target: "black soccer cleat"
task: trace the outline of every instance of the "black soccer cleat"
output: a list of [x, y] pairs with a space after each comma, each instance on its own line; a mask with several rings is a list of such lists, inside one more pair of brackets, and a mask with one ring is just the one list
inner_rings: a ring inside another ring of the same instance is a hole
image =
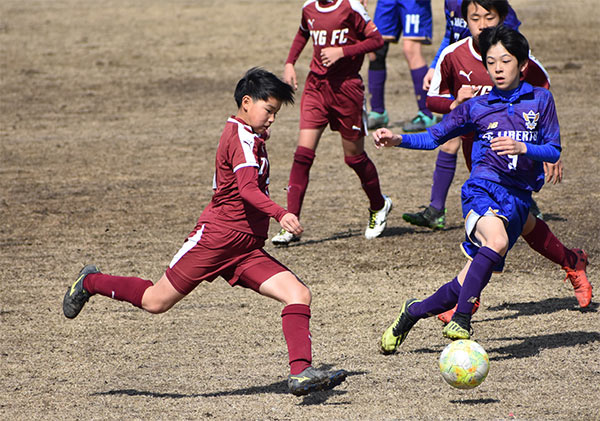
[[473, 329], [471, 327], [471, 313], [467, 314], [455, 312], [450, 322], [444, 327], [442, 332], [443, 336], [452, 340], [466, 340], [470, 339], [473, 333]]
[[342, 383], [347, 378], [347, 373], [345, 370], [331, 371], [326, 371], [317, 369], [311, 366], [296, 375], [289, 374], [288, 378], [288, 387], [291, 393], [297, 396], [302, 396], [313, 392], [332, 389]]
[[422, 211], [414, 213], [405, 213], [401, 216], [405, 221], [413, 225], [425, 227], [428, 227], [435, 230], [438, 229], [443, 229], [445, 226], [445, 219], [446, 209], [440, 210], [436, 209], [432, 206], [428, 206]]
[[83, 288], [83, 282], [86, 276], [93, 273], [98, 273], [100, 272], [96, 266], [92, 265], [86, 265], [79, 273], [77, 280], [73, 284], [67, 291], [63, 300], [63, 312], [66, 317], [72, 319], [76, 317], [80, 312], [85, 304], [90, 299], [91, 294]]

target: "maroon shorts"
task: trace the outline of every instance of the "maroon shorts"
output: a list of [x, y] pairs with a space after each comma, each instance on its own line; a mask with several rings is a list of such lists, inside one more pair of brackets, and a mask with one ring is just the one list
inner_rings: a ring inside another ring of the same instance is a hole
[[166, 276], [176, 290], [182, 294], [188, 294], [202, 281], [212, 282], [216, 277], [221, 276], [233, 286], [238, 285], [258, 291], [261, 284], [272, 276], [290, 270], [262, 249], [264, 242], [263, 238], [221, 227], [213, 223], [207, 223], [197, 225], [173, 259], [166, 271]]
[[312, 73], [308, 74], [301, 100], [300, 129], [315, 129], [330, 125], [331, 130], [339, 132], [344, 139], [351, 140], [358, 140], [366, 135], [366, 107], [364, 95], [364, 86], [361, 77], [342, 80], [332, 80], [318, 77]]

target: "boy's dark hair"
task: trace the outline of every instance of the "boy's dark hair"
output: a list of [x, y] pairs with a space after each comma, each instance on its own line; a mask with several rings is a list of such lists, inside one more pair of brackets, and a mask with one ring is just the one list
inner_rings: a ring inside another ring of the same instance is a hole
[[505, 19], [509, 11], [509, 4], [507, 0], [463, 0], [461, 7], [461, 11], [463, 19], [467, 22], [468, 6], [471, 4], [478, 4], [485, 9], [489, 11], [495, 9], [499, 16], [501, 23]]
[[261, 100], [265, 101], [272, 97], [286, 104], [294, 104], [294, 90], [291, 86], [284, 82], [272, 73], [258, 67], [254, 67], [247, 71], [243, 78], [238, 81], [235, 91], [234, 97], [238, 107], [240, 107], [244, 96], [248, 95], [254, 100]]
[[487, 68], [486, 61], [487, 53], [490, 47], [500, 42], [510, 54], [516, 57], [519, 65], [525, 64], [529, 57], [529, 45], [527, 40], [521, 33], [502, 24], [495, 27], [487, 28], [483, 29], [479, 36], [479, 45], [483, 63]]

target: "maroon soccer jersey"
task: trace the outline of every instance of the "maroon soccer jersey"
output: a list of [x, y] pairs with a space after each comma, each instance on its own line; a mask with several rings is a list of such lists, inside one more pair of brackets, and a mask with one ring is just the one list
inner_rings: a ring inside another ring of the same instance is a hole
[[[381, 36], [362, 5], [358, 0], [335, 0], [331, 1], [317, 0], [309, 0], [304, 3], [300, 27], [292, 46], [286, 62], [294, 64], [298, 58], [307, 41], [311, 40], [314, 48], [310, 68], [313, 73], [333, 79], [352, 77], [357, 77], [363, 62], [365, 53], [379, 48], [384, 44]], [[343, 47], [344, 57], [340, 59], [330, 67], [325, 67], [321, 61], [321, 50], [327, 47]]]
[[[472, 36], [447, 46], [441, 54], [433, 76], [427, 98], [427, 106], [431, 111], [443, 114], [450, 113], [450, 105], [457, 96], [459, 89], [464, 86], [470, 86], [475, 88], [475, 96], [487, 94], [492, 90], [493, 83], [482, 61], [480, 53], [475, 47]], [[543, 67], [534, 57], [530, 55], [528, 64], [522, 79], [534, 86], [539, 86], [548, 89], [550, 85], [550, 81], [548, 75]]]
[[[279, 221], [287, 211], [268, 198], [269, 170], [269, 163], [264, 138], [254, 132], [251, 127], [235, 117], [230, 117], [227, 122], [220, 139], [216, 154], [215, 173], [213, 183], [214, 194], [210, 203], [205, 209], [198, 220], [201, 223], [215, 223], [221, 226], [237, 231], [251, 234], [266, 238], [268, 233], [269, 217], [273, 217]], [[240, 193], [243, 189], [250, 194]]]

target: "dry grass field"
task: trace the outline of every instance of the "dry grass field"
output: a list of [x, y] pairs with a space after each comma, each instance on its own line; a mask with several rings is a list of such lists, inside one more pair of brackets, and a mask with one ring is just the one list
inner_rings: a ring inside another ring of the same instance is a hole
[[[181, 419], [316, 420], [466, 419], [501, 420], [600, 420], [600, 322], [597, 299], [585, 311], [579, 308], [561, 269], [533, 252], [521, 239], [510, 253], [504, 274], [495, 275], [482, 296], [482, 307], [474, 319], [475, 339], [487, 349], [491, 360], [490, 375], [480, 387], [466, 392], [445, 385], [437, 369], [437, 357], [446, 344], [438, 321], [430, 318], [419, 323], [396, 355], [381, 356], [376, 343], [406, 297], [425, 297], [456, 274], [465, 261], [458, 246], [463, 237], [459, 190], [467, 175], [461, 158], [448, 201], [448, 228], [437, 232], [411, 227], [400, 216], [427, 203], [436, 153], [404, 150], [378, 151], [369, 143], [367, 150], [379, 169], [383, 191], [395, 201], [384, 236], [370, 242], [361, 236], [367, 221], [367, 201], [353, 172], [344, 165], [338, 134], [326, 131], [318, 150], [303, 211], [305, 235], [299, 244], [278, 250], [267, 243], [266, 249], [303, 278], [313, 292], [311, 328], [316, 366], [345, 368], [351, 375], [338, 389], [299, 398], [287, 393], [287, 354], [280, 324], [280, 304], [219, 280], [203, 284], [168, 313], [152, 316], [124, 303], [94, 296], [77, 319], [68, 321], [61, 312], [62, 296], [84, 263], [95, 263], [106, 272], [158, 280], [210, 199], [216, 145], [227, 117], [235, 112], [233, 86], [248, 68], [259, 65], [280, 74], [300, 18], [301, 1], [115, 0], [1, 0], [0, 9], [0, 420], [164, 420]], [[590, 256], [589, 278], [600, 292], [600, 218], [599, 107], [600, 21], [597, 0], [512, 0], [532, 49], [549, 71], [561, 123], [565, 180], [559, 185], [545, 187], [536, 197], [553, 231], [569, 246], [585, 248]], [[272, 198], [282, 205], [298, 131], [298, 105], [282, 109], [269, 141]], [[413, 116], [417, 112], [408, 71], [399, 45], [390, 47], [387, 98], [393, 121]], [[436, 45], [443, 31], [443, 0], [433, 0]], [[310, 52], [307, 48], [297, 66], [300, 79], [307, 74]], [[423, 49], [430, 61], [436, 46]]]

